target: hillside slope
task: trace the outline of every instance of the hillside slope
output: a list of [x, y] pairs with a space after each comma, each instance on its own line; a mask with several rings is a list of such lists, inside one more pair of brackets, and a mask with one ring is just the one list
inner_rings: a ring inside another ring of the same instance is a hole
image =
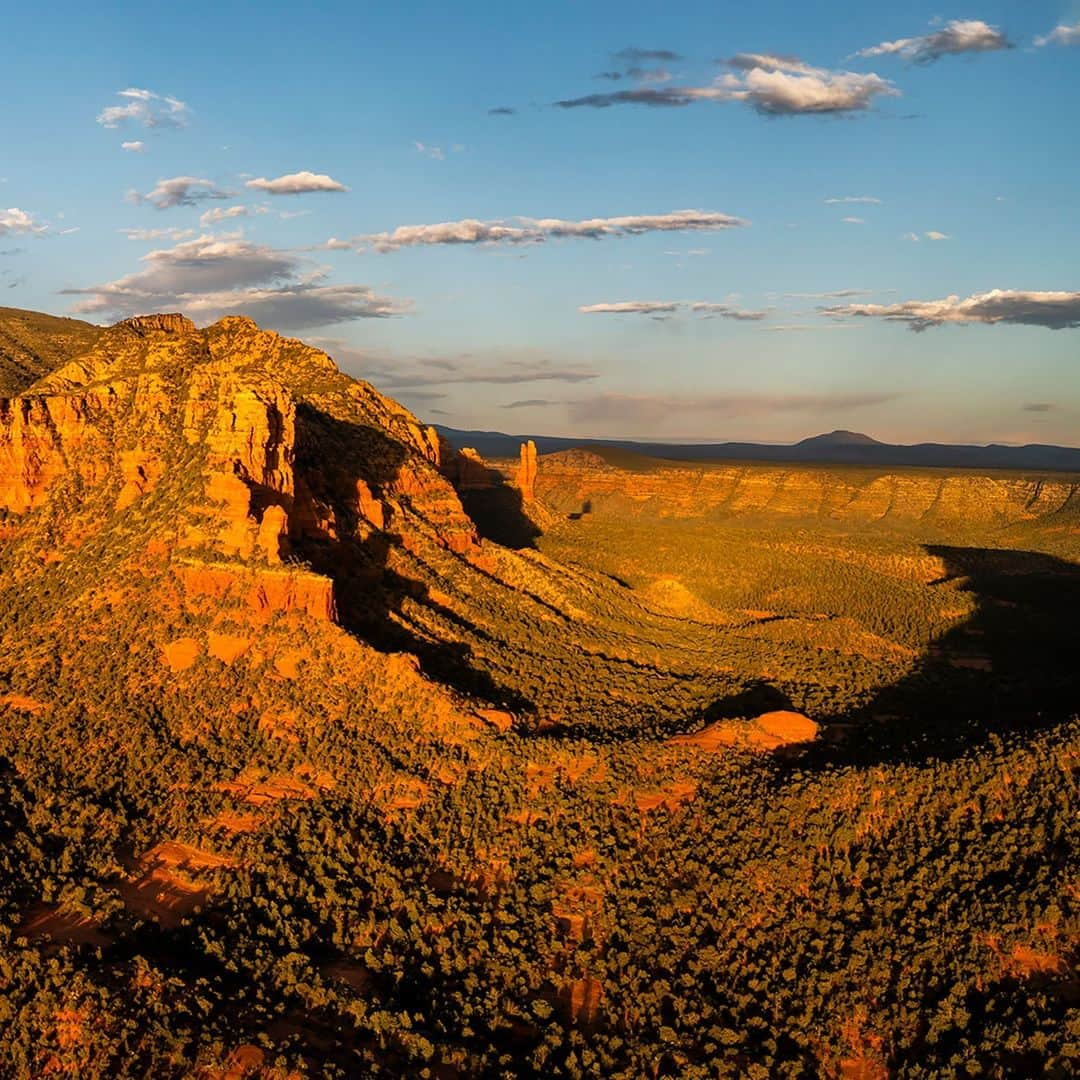
[[[898, 476], [881, 482], [765, 468], [715, 477], [627, 454], [539, 461], [529, 446], [504, 471], [450, 448], [399, 404], [339, 372], [327, 354], [233, 316], [201, 331], [179, 315], [152, 315], [75, 333], [0, 401], [0, 1052], [10, 1076], [261, 1078], [397, 1076], [1032, 1075], [1076, 1072], [1077, 885], [1078, 665], [1072, 624], [1080, 595], [1076, 534], [1063, 484], [993, 487]], [[990, 505], [961, 547], [960, 509]]]
[[101, 328], [82, 321], [0, 306], [0, 396], [19, 392], [73, 355], [90, 348], [101, 333]]

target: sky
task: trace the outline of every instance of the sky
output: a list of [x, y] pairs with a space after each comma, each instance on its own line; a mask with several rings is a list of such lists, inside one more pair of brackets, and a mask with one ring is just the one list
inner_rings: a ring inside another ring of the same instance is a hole
[[1080, 443], [1080, 1], [890, 6], [843, 2], [577, 3], [191, 3], [154, 8], [105, 2], [11, 6], [6, 14], [0, 131], [0, 303], [107, 323], [147, 311], [182, 311], [203, 326], [232, 313], [315, 344], [432, 423], [513, 433], [701, 441], [791, 441], [840, 427], [895, 441]]

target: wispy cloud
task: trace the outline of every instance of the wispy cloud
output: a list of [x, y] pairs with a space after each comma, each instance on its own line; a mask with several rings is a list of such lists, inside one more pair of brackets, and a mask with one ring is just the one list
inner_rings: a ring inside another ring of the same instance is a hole
[[682, 55], [667, 49], [645, 49], [633, 47], [627, 47], [613, 54], [615, 58], [629, 64], [640, 64], [648, 62], [676, 62], [683, 59]]
[[956, 295], [938, 300], [923, 301], [911, 300], [890, 305], [856, 304], [821, 308], [821, 314], [835, 318], [868, 317], [907, 324], [911, 330], [924, 331], [930, 327], [948, 324], [995, 324], [1004, 323], [1044, 327], [1057, 330], [1080, 327], [1080, 292], [1041, 292], [996, 289], [962, 299]]
[[128, 200], [137, 203], [148, 203], [160, 210], [181, 206], [191, 207], [205, 201], [227, 199], [235, 196], [235, 192], [220, 188], [211, 180], [190, 176], [179, 176], [170, 178], [159, 179], [155, 188], [145, 195], [133, 190], [128, 193]]
[[574, 238], [596, 239], [639, 235], [652, 232], [717, 231], [749, 224], [742, 219], [718, 212], [695, 210], [681, 210], [668, 213], [586, 219], [577, 221], [552, 218], [541, 219], [522, 217], [486, 221], [473, 219], [431, 224], [399, 226], [392, 231], [365, 235], [350, 241], [330, 240], [325, 246], [331, 249], [354, 247], [359, 250], [373, 249], [382, 253], [420, 246], [490, 244], [537, 244], [551, 239]]
[[1033, 402], [1029, 403], [1024, 403], [1021, 407], [1023, 411], [1037, 413], [1044, 413], [1056, 410], [1059, 407], [1054, 404], [1046, 402]]
[[554, 104], [563, 109], [584, 107], [601, 108], [629, 104], [663, 108], [683, 107], [702, 102], [741, 102], [766, 115], [841, 114], [868, 110], [879, 96], [899, 96], [900, 92], [887, 80], [875, 74], [823, 69], [812, 66], [794, 57], [743, 53], [725, 62], [732, 69], [706, 86], [684, 86], [642, 87], [560, 100]]
[[951, 20], [939, 30], [920, 36], [887, 41], [860, 51], [854, 55], [862, 57], [876, 57], [890, 55], [898, 55], [912, 62], [923, 64], [935, 62], [945, 56], [996, 51], [1013, 47], [1004, 33], [980, 20]]
[[800, 293], [790, 292], [784, 294], [785, 298], [792, 299], [807, 299], [812, 300], [835, 299], [842, 299], [869, 294], [872, 290], [851, 288], [814, 293]]
[[776, 333], [811, 332], [845, 330], [852, 329], [851, 324], [839, 323], [826, 324], [822, 323], [808, 324], [798, 324], [790, 323], [773, 325], [760, 328], [764, 331]]
[[488, 109], [488, 115], [493, 116], [508, 116], [515, 115], [517, 111], [515, 108], [508, 106], [497, 106]]
[[33, 214], [16, 207], [5, 209], [0, 209], [0, 236], [18, 233], [32, 235], [41, 235], [48, 231], [48, 226], [39, 222]]
[[670, 419], [695, 415], [727, 418], [782, 413], [805, 413], [814, 415], [872, 407], [895, 399], [895, 393], [756, 394], [724, 394], [683, 396], [679, 395], [647, 394], [637, 395], [610, 393], [587, 397], [566, 403], [569, 417], [575, 423], [606, 425], [614, 424], [625, 430], [628, 425], [657, 426]]
[[935, 241], [944, 241], [950, 239], [949, 235], [936, 230], [929, 230], [923, 234], [928, 240]]
[[1075, 46], [1080, 44], [1080, 19], [1076, 22], [1071, 24], [1058, 24], [1049, 34], [1037, 36], [1034, 40], [1035, 45], [1039, 47], [1050, 45]]
[[98, 124], [111, 129], [130, 123], [151, 128], [176, 128], [185, 126], [191, 113], [186, 103], [170, 95], [161, 95], [149, 90], [137, 88], [129, 88], [118, 92], [118, 96], [123, 99], [123, 103], [105, 107], [96, 118]]
[[588, 366], [559, 363], [531, 349], [494, 350], [494, 357], [489, 353], [466, 353], [455, 356], [411, 359], [367, 357], [367, 377], [393, 390], [418, 387], [463, 384], [514, 385], [537, 382], [571, 384], [586, 383], [598, 377], [598, 372]]
[[527, 399], [517, 400], [504, 404], [503, 409], [539, 408], [548, 407], [562, 404], [562, 402], [548, 399], [543, 399], [536, 398], [532, 399]]
[[271, 179], [263, 177], [248, 180], [245, 186], [250, 189], [263, 191], [271, 195], [282, 196], [319, 192], [347, 192], [349, 188], [326, 174], [318, 174], [305, 170], [291, 174], [287, 174]]
[[152, 251], [141, 258], [142, 268], [122, 278], [85, 288], [64, 290], [65, 294], [84, 298], [75, 303], [75, 312], [119, 318], [149, 311], [180, 310], [200, 321], [210, 321], [229, 313], [241, 313], [272, 326], [284, 328], [319, 326], [360, 318], [380, 318], [404, 313], [411, 303], [380, 296], [367, 286], [325, 284], [325, 270], [311, 266], [298, 255], [250, 242], [238, 234], [218, 236], [207, 234], [166, 249]]
[[857, 225], [865, 224], [865, 219], [855, 216], [845, 216], [842, 220], [843, 223], [852, 224], [859, 224]]
[[138, 153], [144, 152], [145, 148], [145, 143], [140, 140], [134, 140], [130, 141], [125, 141], [121, 143], [121, 149], [127, 152]]
[[681, 311], [687, 311], [705, 318], [717, 317], [743, 321], [759, 321], [766, 318], [769, 314], [767, 310], [748, 310], [726, 303], [676, 300], [674, 301], [622, 301], [598, 303], [579, 307], [578, 312], [585, 314], [646, 315], [671, 314]]
[[193, 229], [170, 228], [124, 228], [117, 230], [131, 241], [154, 241], [162, 239], [180, 240], [191, 236], [195, 233]]
[[830, 197], [823, 200], [827, 204], [864, 204], [881, 205], [882, 199], [873, 196], [861, 195], [849, 195], [840, 197]]

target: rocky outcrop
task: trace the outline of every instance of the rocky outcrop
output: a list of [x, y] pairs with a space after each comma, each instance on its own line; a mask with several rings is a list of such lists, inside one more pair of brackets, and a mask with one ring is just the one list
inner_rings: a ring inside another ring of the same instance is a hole
[[813, 742], [819, 735], [819, 725], [803, 714], [788, 710], [777, 710], [760, 715], [748, 723], [735, 720], [723, 720], [717, 721], [696, 732], [671, 737], [668, 741], [670, 745], [682, 745], [710, 752], [736, 747], [757, 751], [776, 751]]
[[521, 494], [523, 501], [530, 502], [535, 499], [535, 485], [537, 474], [537, 450], [534, 440], [529, 440], [521, 444], [520, 451], [520, 458], [514, 481]]
[[266, 622], [276, 614], [301, 613], [322, 621], [335, 621], [336, 611], [332, 579], [322, 575], [297, 569], [274, 570], [235, 564], [191, 561], [178, 563], [174, 569], [181, 585], [184, 602], [195, 611], [215, 612], [223, 603], [238, 606], [245, 612], [245, 617], [257, 622]]
[[[147, 509], [149, 496], [161, 487], [184, 491], [170, 521], [187, 550], [208, 549], [222, 556], [278, 565], [297, 543], [360, 538], [394, 528], [428, 533], [438, 545], [464, 555], [478, 550], [478, 538], [451, 485], [438, 472], [443, 452], [436, 432], [371, 387], [342, 375], [323, 352], [258, 328], [249, 318], [229, 317], [202, 332], [181, 315], [167, 314], [133, 317], [102, 333], [90, 350], [55, 368], [20, 395], [0, 401], [0, 508], [20, 516], [44, 504], [59, 481], [78, 491], [113, 488], [115, 510]], [[189, 482], [201, 475], [197, 491]]]
[[481, 456], [474, 448], [467, 447], [446, 456], [441, 471], [457, 491], [481, 490], [489, 488], [494, 484], [497, 474], [490, 469]]
[[176, 334], [191, 333], [195, 332], [196, 328], [193, 322], [179, 313], [159, 313], [132, 317], [122, 321], [116, 326], [130, 331], [141, 336], [153, 332], [159, 332]]

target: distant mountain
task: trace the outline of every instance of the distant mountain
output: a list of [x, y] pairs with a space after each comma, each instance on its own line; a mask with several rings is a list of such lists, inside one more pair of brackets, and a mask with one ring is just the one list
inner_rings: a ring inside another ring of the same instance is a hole
[[803, 439], [795, 445], [802, 448], [825, 447], [850, 446], [883, 446], [881, 442], [863, 433], [839, 429], [828, 433]]
[[955, 468], [1030, 469], [1080, 472], [1080, 448], [1038, 444], [1018, 446], [923, 443], [914, 445], [886, 444], [861, 433], [839, 430], [802, 440], [792, 445], [763, 444], [742, 442], [673, 444], [627, 440], [592, 440], [457, 429], [435, 425], [440, 434], [456, 447], [471, 447], [489, 458], [516, 457], [522, 440], [533, 439], [541, 455], [584, 446], [613, 447], [650, 457], [680, 461], [705, 460], [734, 460], [888, 466], [910, 466]]

